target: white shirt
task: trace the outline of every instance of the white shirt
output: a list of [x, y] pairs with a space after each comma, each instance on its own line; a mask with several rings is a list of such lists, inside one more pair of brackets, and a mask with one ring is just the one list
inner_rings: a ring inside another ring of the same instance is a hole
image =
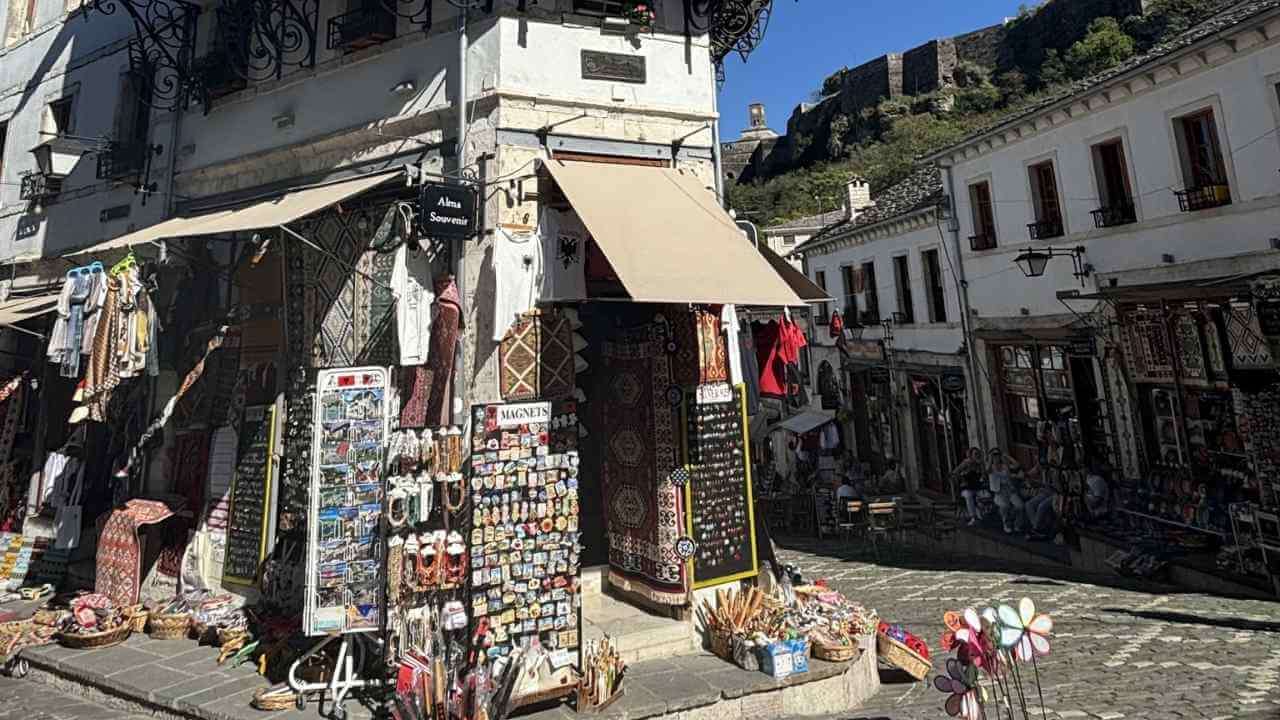
[[426, 364], [430, 344], [431, 312], [434, 296], [430, 261], [426, 252], [410, 250], [403, 245], [397, 249], [392, 273], [391, 284], [397, 300], [396, 312], [400, 351], [400, 364], [406, 366]]
[[539, 300], [545, 301], [586, 300], [585, 275], [587, 244], [590, 235], [577, 214], [571, 211], [566, 212], [543, 208], [540, 212], [538, 233], [542, 240], [543, 273]]
[[721, 318], [722, 328], [726, 336], [726, 347], [728, 358], [730, 384], [735, 385], [744, 383], [742, 360], [739, 343], [739, 323], [735, 305], [727, 304], [722, 307]]
[[494, 295], [494, 320], [493, 341], [502, 341], [510, 327], [520, 315], [534, 308], [538, 299], [543, 268], [542, 247], [541, 237], [534, 233], [511, 234], [500, 228], [495, 236], [494, 253], [494, 265], [496, 285]]

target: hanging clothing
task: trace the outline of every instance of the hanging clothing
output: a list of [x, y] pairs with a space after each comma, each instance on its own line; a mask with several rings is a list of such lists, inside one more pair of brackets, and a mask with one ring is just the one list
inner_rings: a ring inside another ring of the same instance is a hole
[[120, 357], [116, 350], [123, 325], [121, 309], [122, 284], [119, 278], [108, 278], [108, 293], [102, 309], [102, 315], [84, 378], [83, 402], [88, 412], [89, 419], [99, 422], [106, 422], [106, 409], [112, 390], [120, 383], [119, 364]]
[[760, 399], [760, 377], [761, 373], [757, 355], [754, 337], [750, 323], [737, 327], [736, 352], [741, 368], [742, 380], [746, 387], [747, 401], [747, 411], [749, 415], [755, 415], [759, 409]]
[[542, 274], [539, 298], [544, 301], [586, 300], [586, 263], [589, 234], [576, 212], [544, 209], [540, 211], [538, 232], [542, 247]]
[[403, 244], [396, 252], [391, 279], [391, 284], [397, 300], [396, 313], [401, 365], [420, 365], [426, 363], [431, 341], [432, 316], [435, 297], [432, 286], [431, 264], [427, 253], [420, 250], [411, 250]]
[[838, 430], [834, 422], [825, 424], [821, 429], [820, 434], [820, 447], [825, 450], [831, 450], [840, 448], [840, 439]]
[[543, 270], [542, 241], [536, 233], [521, 233], [513, 234], [499, 228], [495, 238], [493, 263], [495, 276], [493, 331], [493, 340], [501, 343], [517, 318], [535, 308], [539, 298]]
[[800, 389], [798, 366], [801, 351], [808, 343], [797, 325], [784, 317], [781, 321], [773, 320], [764, 326], [756, 325], [755, 340], [760, 370], [760, 392], [764, 395], [784, 398], [796, 394]]
[[728, 369], [728, 381], [733, 385], [744, 383], [742, 355], [738, 343], [738, 338], [740, 327], [735, 304], [723, 305], [721, 312], [721, 325], [726, 338]]
[[426, 361], [427, 369], [431, 373], [430, 393], [426, 409], [427, 426], [441, 426], [449, 424], [455, 354], [461, 330], [463, 326], [461, 300], [453, 275], [444, 275], [435, 281], [436, 292], [432, 316], [434, 331], [431, 335], [428, 356]]

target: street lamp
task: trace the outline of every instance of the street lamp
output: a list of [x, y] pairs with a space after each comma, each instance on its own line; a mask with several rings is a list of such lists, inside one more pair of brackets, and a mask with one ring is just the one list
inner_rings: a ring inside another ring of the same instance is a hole
[[1013, 262], [1023, 273], [1027, 278], [1037, 278], [1044, 275], [1048, 263], [1053, 257], [1070, 256], [1073, 263], [1073, 276], [1079, 279], [1083, 287], [1085, 280], [1093, 271], [1093, 266], [1083, 261], [1085, 250], [1082, 245], [1071, 249], [1046, 248], [1042, 249], [1028, 248], [1017, 255]]
[[42, 142], [31, 149], [40, 173], [48, 177], [63, 178], [69, 175], [82, 156], [97, 149], [82, 139], [59, 135]]

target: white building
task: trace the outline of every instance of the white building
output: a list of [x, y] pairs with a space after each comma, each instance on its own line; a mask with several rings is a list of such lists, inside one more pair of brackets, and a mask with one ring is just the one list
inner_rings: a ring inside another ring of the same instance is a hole
[[830, 325], [832, 313], [839, 313], [846, 332], [838, 339], [821, 327], [814, 334], [813, 363], [821, 380], [825, 364], [835, 369], [850, 400], [851, 432], [859, 457], [879, 471], [888, 460], [897, 459], [913, 485], [943, 493], [949, 492], [945, 477], [971, 442], [969, 429], [973, 424], [966, 391], [967, 364], [959, 287], [955, 275], [956, 250], [940, 227], [943, 192], [936, 168], [924, 167], [902, 182], [877, 195], [872, 208], [826, 230], [795, 250], [803, 257], [806, 275], [836, 299], [835, 305], [817, 311], [819, 325]]
[[802, 263], [799, 257], [791, 254], [798, 248], [829, 227], [848, 220], [873, 205], [870, 194], [870, 188], [866, 181], [859, 178], [852, 178], [846, 185], [846, 195], [838, 209], [804, 217], [763, 228], [762, 232], [769, 248], [782, 257], [787, 258], [796, 269], [802, 269]]
[[[1280, 80], [1280, 2], [1242, 2], [1177, 38], [934, 155], [955, 208], [950, 228], [960, 246], [981, 370], [976, 394], [995, 399], [986, 420], [989, 437], [1028, 461], [1036, 454], [1038, 424], [1048, 421], [1072, 425], [1078, 455], [1117, 464], [1131, 478], [1158, 466], [1187, 464], [1197, 448], [1217, 452], [1194, 417], [1237, 415], [1245, 397], [1232, 397], [1240, 371], [1250, 367], [1246, 340], [1271, 334], [1258, 328], [1258, 291], [1250, 284], [1264, 273], [1280, 269], [1280, 198], [1277, 84]], [[1043, 277], [1028, 277], [1014, 262], [1028, 247], [1037, 252], [1022, 255]]]

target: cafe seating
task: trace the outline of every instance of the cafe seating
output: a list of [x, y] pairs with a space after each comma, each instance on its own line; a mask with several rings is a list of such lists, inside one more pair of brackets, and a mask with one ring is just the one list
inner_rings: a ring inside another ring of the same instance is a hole
[[865, 535], [868, 527], [868, 521], [865, 502], [857, 500], [847, 500], [838, 526], [842, 537], [850, 539], [855, 535]]
[[[872, 543], [873, 551], [878, 562], [880, 558], [879, 543], [881, 535], [886, 539], [890, 539], [892, 534], [900, 530], [900, 519], [897, 501], [886, 501], [884, 502], [871, 502], [867, 504], [868, 536]], [[891, 542], [890, 547], [894, 547]]]

